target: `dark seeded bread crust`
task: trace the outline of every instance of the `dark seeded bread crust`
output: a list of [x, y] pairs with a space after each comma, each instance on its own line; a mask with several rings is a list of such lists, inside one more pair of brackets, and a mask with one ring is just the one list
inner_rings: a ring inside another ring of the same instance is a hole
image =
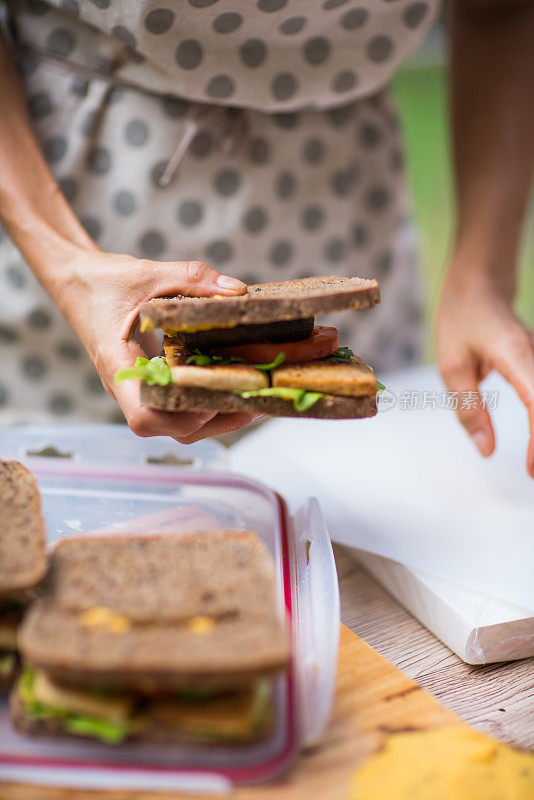
[[0, 598], [31, 587], [37, 584], [44, 575], [46, 568], [45, 539], [45, 527], [41, 512], [41, 500], [36, 480], [29, 470], [17, 461], [0, 460]]
[[154, 299], [143, 304], [140, 309], [141, 321], [149, 320], [155, 328], [173, 329], [185, 325], [208, 325], [212, 327], [221, 327], [225, 325], [256, 324], [295, 319], [349, 309], [359, 310], [372, 307], [380, 301], [378, 281], [356, 278], [347, 278], [336, 276], [328, 276], [247, 286], [247, 293], [241, 296], [201, 298], [182, 297]]
[[318, 400], [312, 407], [305, 411], [296, 411], [293, 402], [275, 397], [260, 397], [245, 399], [231, 392], [215, 391], [198, 388], [185, 388], [174, 385], [164, 386], [151, 386], [142, 382], [141, 387], [141, 402], [154, 409], [167, 411], [190, 412], [216, 411], [223, 414], [228, 413], [266, 414], [278, 417], [290, 417], [332, 419], [351, 419], [373, 417], [376, 413], [376, 395], [355, 398], [326, 395]]

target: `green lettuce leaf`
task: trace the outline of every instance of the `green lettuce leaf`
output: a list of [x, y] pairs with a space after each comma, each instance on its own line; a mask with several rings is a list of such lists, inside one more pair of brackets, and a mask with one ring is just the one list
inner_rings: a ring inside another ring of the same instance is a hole
[[285, 353], [281, 352], [276, 357], [271, 363], [267, 364], [254, 364], [255, 369], [262, 371], [270, 371], [278, 367], [285, 361], [286, 357]]
[[314, 405], [320, 398], [325, 395], [322, 393], [305, 391], [303, 395], [299, 399], [294, 401], [294, 406], [296, 410], [302, 412], [306, 411]]
[[326, 357], [325, 361], [326, 360], [337, 362], [344, 362], [349, 361], [354, 355], [353, 351], [348, 347], [342, 347], [337, 350], [337, 352], [331, 355]]
[[0, 677], [5, 677], [11, 675], [16, 663], [16, 655], [12, 652], [7, 653], [0, 653]]
[[193, 354], [187, 359], [186, 364], [188, 365], [193, 364], [197, 366], [206, 366], [212, 364], [212, 358], [205, 354], [199, 352]]
[[[185, 364], [193, 364], [197, 366], [220, 365], [229, 365], [239, 363], [245, 364], [249, 363], [243, 358], [235, 356], [226, 359], [218, 355], [209, 355], [196, 348], [188, 359]], [[261, 371], [269, 371], [281, 365], [285, 360], [285, 354], [280, 352], [270, 364], [255, 364], [252, 366]]]
[[256, 726], [262, 723], [269, 708], [272, 691], [272, 686], [269, 680], [264, 679], [259, 681], [256, 685], [254, 698], [251, 716]]
[[136, 362], [134, 367], [119, 370], [115, 375], [115, 382], [120, 383], [126, 380], [140, 380], [144, 381], [150, 385], [156, 384], [162, 386], [170, 385], [173, 382], [171, 369], [163, 357], [156, 357], [150, 360], [146, 358], [137, 358]]
[[68, 732], [76, 735], [89, 736], [108, 744], [118, 744], [124, 741], [129, 731], [129, 726], [127, 721], [115, 722], [81, 714], [72, 714], [64, 719], [63, 726]]
[[35, 671], [27, 666], [19, 680], [18, 690], [27, 714], [34, 719], [55, 719], [60, 720], [62, 727], [69, 732], [78, 735], [90, 736], [108, 744], [117, 744], [125, 741], [130, 729], [130, 720], [116, 721], [105, 720], [94, 716], [70, 711], [67, 709], [43, 704], [35, 697], [34, 690]]
[[186, 364], [193, 364], [197, 366], [220, 365], [228, 365], [238, 363], [246, 363], [245, 359], [236, 356], [225, 359], [224, 357], [217, 355], [208, 355], [197, 348], [193, 350], [192, 355], [187, 359]]
[[272, 387], [257, 390], [241, 391], [234, 392], [246, 399], [257, 397], [276, 397], [293, 402], [295, 410], [299, 411], [303, 411], [307, 410], [315, 404], [324, 394], [316, 392], [307, 392], [303, 389], [299, 389], [287, 387]]
[[[376, 380], [376, 391], [378, 392], [382, 391], [386, 389], [385, 385], [382, 383], [377, 379]], [[374, 372], [374, 368], [367, 364], [368, 368], [373, 372]]]

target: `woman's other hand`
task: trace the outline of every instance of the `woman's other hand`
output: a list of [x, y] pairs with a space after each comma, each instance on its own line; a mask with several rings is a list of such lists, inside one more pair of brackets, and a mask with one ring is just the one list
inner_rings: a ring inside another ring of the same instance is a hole
[[[437, 321], [437, 353], [439, 366], [448, 388], [454, 391], [477, 391], [480, 382], [493, 368], [512, 384], [527, 409], [530, 426], [530, 439], [527, 456], [527, 471], [534, 478], [534, 356], [532, 335], [514, 314], [513, 306], [518, 284], [517, 269], [523, 223], [528, 205], [534, 171], [534, 105], [531, 101], [534, 76], [532, 45], [534, 38], [534, 4], [526, 0], [511, 3], [506, 0], [450, 0], [448, 18], [451, 60], [450, 95], [456, 202], [454, 256], [445, 281]], [[484, 457], [490, 455], [496, 445], [489, 412], [479, 404], [476, 409], [459, 409], [460, 420]]]
[[514, 312], [510, 292], [503, 286], [496, 285], [491, 278], [480, 276], [478, 281], [457, 263], [452, 265], [444, 285], [436, 320], [436, 346], [438, 366], [448, 390], [454, 392], [475, 392], [477, 397], [476, 407], [463, 408], [460, 402], [457, 413], [460, 421], [483, 456], [491, 455], [495, 447], [495, 436], [489, 412], [482, 402], [479, 392], [479, 384], [491, 370], [496, 370], [513, 386], [528, 411], [530, 434], [526, 463], [528, 473], [534, 478], [534, 336], [520, 321]]

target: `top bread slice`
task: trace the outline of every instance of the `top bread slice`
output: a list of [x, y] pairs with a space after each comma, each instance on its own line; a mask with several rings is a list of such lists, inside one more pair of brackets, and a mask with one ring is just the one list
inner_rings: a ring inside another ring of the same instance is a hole
[[41, 580], [46, 570], [45, 533], [45, 526], [41, 511], [41, 500], [37, 483], [33, 475], [24, 465], [16, 461], [0, 460], [0, 597], [6, 597], [33, 587]]
[[92, 682], [111, 687], [121, 687], [151, 693], [199, 685], [228, 688], [259, 675], [277, 670], [288, 664], [289, 650], [287, 631], [277, 612], [274, 565], [268, 552], [256, 535], [248, 532], [218, 531], [183, 535], [78, 537], [61, 542], [55, 551], [41, 598], [31, 607], [19, 633], [19, 647], [25, 658], [60, 682], [85, 685]]
[[379, 302], [380, 296], [377, 281], [358, 278], [347, 278], [336, 276], [327, 276], [248, 286], [245, 294], [238, 296], [216, 296], [203, 298], [179, 296], [174, 298], [156, 298], [141, 305], [140, 312], [143, 326], [174, 331], [231, 327], [238, 325], [268, 323], [310, 317], [320, 314], [349, 309], [356, 310], [370, 308]]
[[98, 536], [90, 535], [70, 537], [59, 542], [52, 556], [49, 573], [43, 587], [42, 595], [57, 607], [77, 614], [96, 607], [105, 607], [125, 616], [132, 622], [179, 621], [198, 615], [218, 616], [241, 610], [260, 613], [275, 606], [275, 573], [271, 557], [260, 539], [251, 532], [226, 531], [179, 535], [171, 534]]

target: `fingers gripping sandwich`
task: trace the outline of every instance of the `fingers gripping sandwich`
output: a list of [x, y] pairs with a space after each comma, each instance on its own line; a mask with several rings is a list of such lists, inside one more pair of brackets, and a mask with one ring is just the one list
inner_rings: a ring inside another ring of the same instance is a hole
[[338, 332], [334, 327], [314, 326], [314, 315], [349, 309], [366, 309], [380, 302], [377, 281], [355, 278], [324, 277], [248, 286], [243, 296], [199, 298], [180, 297], [156, 299], [143, 304], [140, 310], [142, 330], [164, 330], [164, 351], [162, 356], [152, 360], [138, 359], [137, 366], [119, 371], [115, 380], [141, 379], [141, 400], [152, 408], [170, 411], [203, 411], [264, 413], [279, 416], [328, 418], [353, 418], [373, 416], [376, 412], [377, 383], [372, 369], [346, 347], [340, 347]]
[[54, 552], [41, 594], [25, 618], [20, 635], [20, 646], [27, 665], [10, 695], [12, 721], [19, 730], [31, 734], [87, 736], [112, 744], [132, 739], [167, 742], [244, 742], [263, 737], [269, 730], [272, 712], [271, 687], [273, 675], [287, 667], [290, 654], [288, 632], [276, 609], [274, 564], [266, 548], [254, 533], [221, 531], [183, 535], [77, 537], [62, 541]]
[[30, 597], [32, 588], [40, 581], [46, 571], [45, 528], [41, 512], [40, 494], [34, 477], [20, 462], [0, 460], [0, 691], [6, 690], [13, 677], [17, 664], [17, 630]]

